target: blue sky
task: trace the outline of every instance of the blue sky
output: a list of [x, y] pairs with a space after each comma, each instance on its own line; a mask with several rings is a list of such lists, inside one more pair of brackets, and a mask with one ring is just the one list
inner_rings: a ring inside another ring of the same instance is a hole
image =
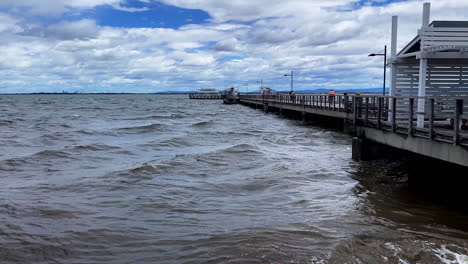
[[156, 28], [160, 27], [167, 28], [177, 28], [189, 24], [200, 24], [207, 23], [211, 16], [205, 11], [197, 9], [187, 9], [156, 2], [152, 3], [145, 3], [137, 1], [128, 1], [121, 5], [125, 8], [130, 8], [145, 9], [145, 11], [135, 12], [128, 12], [123, 10], [119, 10], [109, 5], [96, 6], [96, 8], [88, 10], [76, 16], [71, 15], [69, 19], [81, 19], [86, 18], [95, 20], [99, 26], [123, 27], [134, 28], [147, 28], [145, 27]]
[[[296, 89], [333, 88], [375, 88], [381, 86], [382, 71], [380, 58], [368, 58], [367, 54], [378, 51], [389, 42], [391, 15], [400, 15], [399, 48], [412, 39], [419, 27], [423, 0], [331, 0], [327, 1], [279, 0], [228, 1], [210, 0], [93, 0], [1, 0], [0, 5], [0, 55], [4, 58], [0, 63], [0, 93], [73, 91], [77, 90], [89, 92], [153, 92], [169, 90], [192, 90], [204, 87], [223, 89], [227, 86], [243, 87], [248, 82], [251, 90], [258, 86], [257, 81], [263, 79], [266, 85], [278, 90], [288, 90], [290, 81], [282, 75], [294, 69]], [[439, 0], [432, 3], [433, 19], [454, 19], [467, 20], [468, 2], [460, 0]]]

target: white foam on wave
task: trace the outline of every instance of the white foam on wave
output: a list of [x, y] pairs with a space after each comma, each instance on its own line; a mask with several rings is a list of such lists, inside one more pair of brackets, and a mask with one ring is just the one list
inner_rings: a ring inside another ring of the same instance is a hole
[[385, 245], [388, 249], [394, 251], [394, 256], [398, 258], [399, 264], [410, 264], [409, 262], [399, 257], [398, 254], [402, 252], [400, 248], [393, 244], [389, 242], [385, 243]]
[[442, 263], [449, 264], [468, 264], [468, 256], [466, 255], [457, 253], [450, 250], [444, 245], [442, 247], [438, 249], [434, 249], [433, 251], [437, 257], [441, 260]]

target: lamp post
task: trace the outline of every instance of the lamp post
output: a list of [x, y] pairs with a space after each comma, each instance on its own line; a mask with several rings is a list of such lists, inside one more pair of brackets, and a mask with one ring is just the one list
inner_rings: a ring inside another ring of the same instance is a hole
[[373, 53], [368, 55], [369, 57], [380, 56], [384, 56], [384, 70], [383, 87], [383, 96], [385, 96], [386, 80], [386, 69], [387, 53], [387, 46], [386, 44], [384, 48], [384, 52], [383, 54]]
[[284, 74], [285, 78], [286, 77], [290, 76], [291, 78], [291, 91], [293, 91], [293, 77], [294, 75], [292, 70], [291, 73], [292, 74]]
[[261, 86], [260, 87], [261, 90], [263, 87], [263, 79], [259, 81], [257, 81], [258, 84], [259, 82]]

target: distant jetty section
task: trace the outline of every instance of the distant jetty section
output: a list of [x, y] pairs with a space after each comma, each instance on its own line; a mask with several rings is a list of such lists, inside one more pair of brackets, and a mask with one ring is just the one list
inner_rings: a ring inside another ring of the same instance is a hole
[[189, 95], [189, 99], [202, 100], [220, 100], [224, 99], [224, 94], [218, 93], [220, 94], [206, 94], [194, 93], [190, 93]]
[[203, 88], [198, 90], [194, 93], [190, 93], [189, 96], [190, 99], [207, 100], [220, 100], [224, 99], [224, 94], [217, 90], [212, 88]]

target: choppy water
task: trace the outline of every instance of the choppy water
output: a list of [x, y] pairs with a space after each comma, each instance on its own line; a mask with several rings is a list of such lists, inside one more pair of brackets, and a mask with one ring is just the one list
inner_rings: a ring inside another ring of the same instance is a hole
[[462, 210], [431, 201], [411, 191], [408, 185], [408, 173], [399, 161], [380, 161], [356, 163], [351, 160], [351, 138], [347, 135], [269, 114], [239, 105], [223, 105], [218, 101], [203, 101], [189, 100], [184, 96], [132, 95], [13, 95], [0, 97], [0, 263], [468, 263], [468, 214]]

